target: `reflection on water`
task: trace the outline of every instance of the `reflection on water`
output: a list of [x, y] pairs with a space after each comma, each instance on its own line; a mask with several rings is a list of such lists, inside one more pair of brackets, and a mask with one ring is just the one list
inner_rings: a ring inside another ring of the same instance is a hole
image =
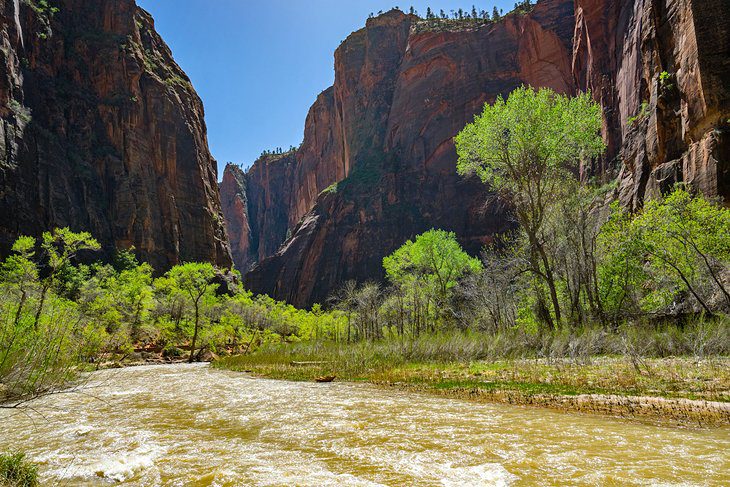
[[27, 451], [31, 458], [41, 463], [43, 479], [50, 484], [101, 485], [122, 482], [126, 485], [215, 486], [254, 485], [386, 485], [451, 486], [478, 485], [730, 485], [730, 429], [702, 430], [664, 428], [604, 418], [557, 413], [538, 409], [481, 404], [385, 390], [359, 384], [313, 384], [254, 379], [241, 374], [214, 370], [202, 365], [181, 365], [166, 367], [144, 367], [96, 372], [82, 393], [62, 394], [38, 400], [34, 405], [46, 418], [0, 412], [0, 449], [11, 447]]

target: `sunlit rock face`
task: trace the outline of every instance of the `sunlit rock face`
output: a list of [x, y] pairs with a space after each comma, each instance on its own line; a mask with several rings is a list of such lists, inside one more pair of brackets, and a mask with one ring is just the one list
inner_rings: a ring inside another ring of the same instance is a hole
[[153, 19], [131, 0], [56, 0], [47, 2], [58, 11], [38, 2], [0, 1], [0, 179], [0, 247], [4, 254], [18, 233], [36, 235], [49, 228], [67, 226], [92, 233], [109, 253], [116, 247], [135, 247], [139, 255], [160, 271], [181, 261], [209, 261], [223, 266], [231, 263], [220, 206], [215, 163], [208, 148], [202, 105], [187, 76], [174, 61], [170, 51], [154, 29]]
[[302, 306], [322, 301], [347, 279], [382, 279], [381, 259], [409, 238], [434, 226], [455, 231], [467, 249], [475, 253], [494, 236], [513, 225], [503, 207], [477, 182], [456, 176], [453, 137], [485, 104], [523, 84], [544, 86], [569, 94], [589, 90], [604, 110], [603, 135], [607, 145], [606, 156], [583, 174], [618, 180], [616, 195], [627, 207], [638, 208], [646, 198], [657, 195], [683, 180], [708, 195], [730, 196], [730, 4], [729, 0], [541, 0], [530, 14], [510, 16], [486, 26], [457, 29], [435, 29], [413, 17], [394, 11], [367, 22], [367, 27], [351, 35], [335, 52], [336, 84], [320, 96], [309, 114], [303, 146], [282, 165], [259, 160], [247, 176], [247, 191], [260, 193], [257, 205], [248, 204], [248, 221], [268, 215], [245, 236], [257, 251], [247, 263], [260, 262], [245, 278], [250, 287]]
[[[569, 93], [574, 85], [572, 67], [573, 1], [543, 2], [530, 14], [509, 16], [499, 23], [453, 30], [438, 30], [422, 24], [414, 17], [394, 11], [368, 21], [366, 28], [352, 34], [335, 53], [335, 85], [321, 95], [309, 115], [303, 144], [286, 170], [291, 174], [284, 202], [291, 234], [275, 255], [268, 254], [247, 276], [247, 283], [254, 291], [265, 292], [300, 306], [322, 301], [345, 280], [382, 279], [382, 258], [410, 238], [433, 227], [455, 230], [466, 249], [474, 253], [513, 224], [502, 206], [479, 181], [456, 175], [453, 138], [486, 103], [524, 83]], [[261, 160], [250, 171], [246, 188], [262, 185], [271, 194], [271, 172]], [[261, 232], [257, 240], [270, 242]]]

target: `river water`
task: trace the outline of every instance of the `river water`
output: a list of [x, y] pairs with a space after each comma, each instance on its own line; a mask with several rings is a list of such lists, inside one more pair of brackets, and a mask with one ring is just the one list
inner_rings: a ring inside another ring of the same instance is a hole
[[560, 413], [540, 409], [482, 404], [381, 389], [363, 384], [333, 383], [329, 384], [299, 383], [251, 378], [243, 374], [215, 370], [201, 364], [120, 369], [94, 373], [80, 391], [47, 397], [32, 404], [34, 412], [0, 411], [0, 451], [9, 447], [23, 450], [40, 465], [44, 485], [100, 485], [120, 483], [133, 486], [342, 485], [366, 486], [385, 485], [430, 486], [508, 485], [730, 485], [730, 429], [701, 430], [660, 427], [606, 418]]

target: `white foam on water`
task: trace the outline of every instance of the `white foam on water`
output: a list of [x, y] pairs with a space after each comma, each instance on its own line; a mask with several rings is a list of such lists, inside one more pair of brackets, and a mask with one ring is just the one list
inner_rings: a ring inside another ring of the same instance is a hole
[[[83, 479], [87, 480], [98, 479], [104, 479], [119, 482], [124, 482], [131, 479], [141, 472], [155, 470], [155, 461], [163, 455], [163, 449], [151, 446], [144, 445], [131, 451], [122, 451], [114, 453], [101, 453], [95, 458], [91, 458], [87, 455], [77, 458], [65, 458], [69, 462], [66, 467], [52, 469], [47, 472], [49, 477], [62, 480]], [[58, 457], [54, 463], [60, 464]]]
[[511, 485], [519, 479], [517, 476], [511, 473], [502, 465], [495, 463], [489, 463], [475, 466], [450, 468], [445, 470], [446, 478], [441, 479], [441, 484], [445, 487], [489, 486], [498, 487], [505, 487]]

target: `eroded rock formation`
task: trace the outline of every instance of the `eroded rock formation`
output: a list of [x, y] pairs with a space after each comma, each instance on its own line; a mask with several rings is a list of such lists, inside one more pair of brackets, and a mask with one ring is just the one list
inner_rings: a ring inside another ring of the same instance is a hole
[[216, 165], [208, 149], [202, 104], [186, 75], [174, 61], [170, 51], [154, 29], [153, 19], [132, 0], [48, 0], [0, 0], [0, 245], [4, 252], [19, 233], [35, 235], [53, 227], [68, 226], [77, 231], [90, 231], [107, 248], [135, 246], [140, 256], [159, 270], [184, 260], [211, 261], [220, 265], [230, 264], [230, 252], [226, 239], [217, 186]]
[[[453, 137], [486, 103], [524, 83], [572, 94], [588, 88], [604, 108], [604, 135], [609, 151], [593, 172], [619, 179], [617, 195], [624, 204], [635, 209], [647, 197], [659, 193], [678, 181], [686, 181], [707, 194], [730, 197], [729, 99], [730, 93], [730, 0], [541, 0], [530, 14], [512, 14], [490, 25], [438, 28], [396, 11], [369, 20], [365, 28], [351, 35], [335, 53], [335, 86], [322, 94], [310, 113], [302, 149], [287, 156], [286, 165], [258, 161], [247, 175], [247, 192], [261, 194], [256, 205], [248, 204], [249, 222], [268, 212], [271, 216], [252, 226], [249, 238], [259, 264], [246, 276], [249, 287], [302, 306], [322, 301], [346, 279], [381, 279], [381, 259], [408, 239], [432, 226], [456, 231], [466, 248], [474, 253], [495, 234], [512, 224], [504, 211], [479, 182], [456, 176]], [[268, 250], [284, 242], [273, 256]]]

